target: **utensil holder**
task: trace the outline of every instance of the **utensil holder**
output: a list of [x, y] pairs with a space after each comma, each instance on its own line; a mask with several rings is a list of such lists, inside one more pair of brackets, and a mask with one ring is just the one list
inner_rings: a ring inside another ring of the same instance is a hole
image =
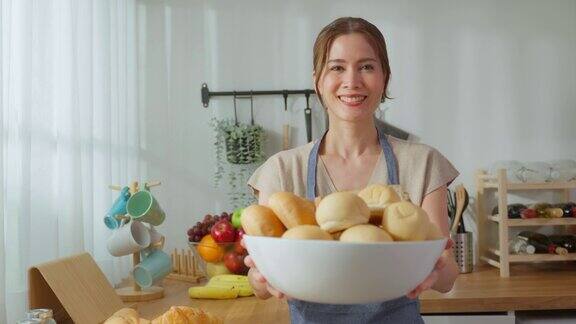
[[473, 237], [472, 232], [466, 232], [464, 233], [456, 233], [451, 235], [451, 237], [454, 242], [453, 251], [460, 273], [469, 273], [473, 271]]

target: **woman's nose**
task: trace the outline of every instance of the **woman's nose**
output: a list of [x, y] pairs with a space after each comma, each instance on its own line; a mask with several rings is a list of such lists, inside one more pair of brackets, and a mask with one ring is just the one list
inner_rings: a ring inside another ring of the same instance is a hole
[[357, 71], [353, 69], [349, 69], [349, 70], [345, 72], [343, 77], [342, 84], [344, 88], [349, 89], [355, 89], [360, 87], [361, 83], [361, 77], [359, 71]]

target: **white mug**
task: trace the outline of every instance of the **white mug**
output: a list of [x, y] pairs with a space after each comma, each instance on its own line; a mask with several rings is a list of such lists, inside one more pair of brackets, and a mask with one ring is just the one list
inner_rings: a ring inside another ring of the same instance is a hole
[[121, 225], [118, 229], [114, 231], [112, 235], [107, 242], [107, 248], [110, 254], [114, 256], [122, 256], [138, 252], [150, 245], [150, 233], [144, 224], [138, 221], [130, 221], [129, 223]]
[[164, 236], [157, 231], [156, 230], [154, 226], [150, 225], [148, 230], [150, 235], [150, 247], [152, 247], [158, 249], [162, 249], [164, 245]]

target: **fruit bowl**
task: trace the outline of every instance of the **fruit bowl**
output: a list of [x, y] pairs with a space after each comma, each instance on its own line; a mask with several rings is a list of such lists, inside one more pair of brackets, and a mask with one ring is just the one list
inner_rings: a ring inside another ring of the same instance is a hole
[[444, 250], [447, 239], [407, 242], [350, 243], [336, 241], [296, 240], [244, 235], [244, 241], [248, 251], [259, 270], [273, 286], [293, 298], [313, 302], [335, 304], [355, 304], [380, 302], [404, 296], [425, 279]]
[[209, 278], [221, 274], [229, 274], [231, 273], [245, 275], [248, 270], [244, 264], [243, 259], [247, 253], [245, 249], [240, 246], [239, 242], [234, 242], [218, 243], [213, 241], [211, 242], [189, 242], [189, 246], [192, 250], [198, 261], [198, 266], [203, 273]]

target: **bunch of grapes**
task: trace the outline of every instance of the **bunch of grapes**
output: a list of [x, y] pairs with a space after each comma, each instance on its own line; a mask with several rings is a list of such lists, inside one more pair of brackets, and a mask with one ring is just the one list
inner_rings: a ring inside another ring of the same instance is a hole
[[205, 235], [210, 234], [211, 229], [214, 224], [222, 219], [226, 219], [227, 221], [231, 221], [231, 213], [224, 212], [219, 215], [214, 215], [208, 214], [204, 216], [203, 220], [196, 223], [192, 228], [188, 229], [187, 233], [189, 242], [199, 242]]

